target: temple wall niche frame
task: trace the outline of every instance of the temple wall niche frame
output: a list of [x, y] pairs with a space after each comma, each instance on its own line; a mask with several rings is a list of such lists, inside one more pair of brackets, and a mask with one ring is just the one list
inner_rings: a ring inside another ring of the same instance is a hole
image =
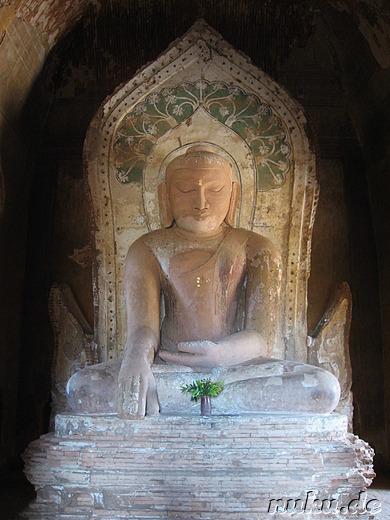
[[95, 257], [94, 267], [95, 342], [98, 346], [100, 361], [120, 357], [126, 337], [126, 313], [124, 297], [124, 264], [129, 245], [140, 236], [160, 226], [157, 188], [165, 173], [161, 167], [168, 155], [193, 143], [203, 142], [212, 144], [230, 157], [236, 181], [241, 184], [241, 203], [236, 225], [269, 237], [277, 246], [283, 257], [283, 273], [279, 325], [273, 352], [274, 357], [303, 361], [307, 360], [306, 339], [307, 282], [310, 268], [310, 246], [318, 188], [315, 171], [315, 157], [311, 150], [305, 131], [306, 121], [300, 106], [285, 90], [222, 39], [222, 37], [201, 19], [162, 55], [116, 91], [104, 104], [92, 120], [85, 143], [84, 160], [93, 209]]

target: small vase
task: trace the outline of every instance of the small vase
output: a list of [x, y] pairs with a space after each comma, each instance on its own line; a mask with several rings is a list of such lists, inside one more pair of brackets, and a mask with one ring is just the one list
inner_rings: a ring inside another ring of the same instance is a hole
[[210, 416], [211, 414], [211, 397], [209, 396], [201, 396], [201, 415], [204, 416]]

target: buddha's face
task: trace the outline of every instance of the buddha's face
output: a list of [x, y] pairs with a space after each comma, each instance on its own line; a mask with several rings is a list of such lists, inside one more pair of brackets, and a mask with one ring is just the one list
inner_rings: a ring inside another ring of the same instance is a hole
[[171, 174], [167, 183], [169, 203], [173, 218], [178, 228], [198, 234], [207, 235], [218, 231], [228, 212], [231, 198], [232, 184], [230, 169], [223, 165], [210, 165], [194, 164], [176, 170]]

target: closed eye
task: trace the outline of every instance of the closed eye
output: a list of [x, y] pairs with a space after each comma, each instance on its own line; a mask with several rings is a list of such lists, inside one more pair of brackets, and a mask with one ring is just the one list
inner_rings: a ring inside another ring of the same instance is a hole
[[180, 192], [185, 194], [188, 193], [193, 193], [197, 191], [194, 189], [190, 189], [186, 190], [186, 189], [177, 188], [179, 192], [180, 190]]

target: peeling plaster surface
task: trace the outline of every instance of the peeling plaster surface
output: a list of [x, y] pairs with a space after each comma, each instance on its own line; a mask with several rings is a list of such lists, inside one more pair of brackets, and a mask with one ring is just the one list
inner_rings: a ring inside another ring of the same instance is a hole
[[46, 50], [43, 38], [39, 31], [28, 24], [24, 23], [17, 18], [14, 18], [6, 30], [6, 34], [0, 48], [0, 63], [13, 64], [6, 67], [2, 71], [2, 80], [0, 83], [0, 109], [8, 121], [14, 121], [20, 113], [23, 107], [23, 102], [27, 97], [34, 81], [44, 62], [46, 55]]
[[34, 82], [39, 73], [50, 50], [65, 32], [70, 30], [74, 24], [82, 15], [84, 10], [91, 2], [81, 0], [77, 2], [70, 0], [39, 1], [29, 0], [3, 4], [0, 8], [0, 63], [2, 78], [0, 85], [0, 109], [8, 121], [13, 122], [18, 116]]
[[48, 48], [51, 48], [59, 39], [66, 32], [70, 29], [77, 20], [81, 17], [87, 6], [93, 4], [97, 5], [99, 3], [89, 0], [53, 0], [49, 1], [43, 0], [26, 0], [18, 3], [16, 10], [16, 15], [33, 26], [39, 27], [42, 34], [47, 40]]

